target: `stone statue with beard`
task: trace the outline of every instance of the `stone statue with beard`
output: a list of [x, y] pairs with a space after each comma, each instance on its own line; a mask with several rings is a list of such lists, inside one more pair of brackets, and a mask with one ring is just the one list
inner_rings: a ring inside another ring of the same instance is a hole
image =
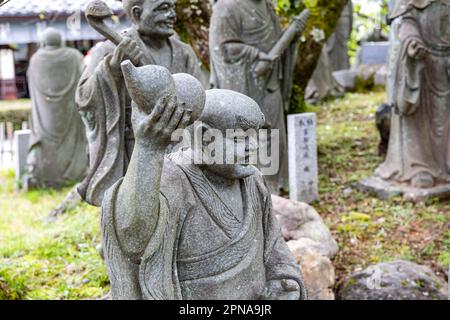
[[77, 190], [84, 200], [91, 204], [100, 206], [103, 198], [104, 192], [125, 174], [134, 146], [134, 136], [131, 124], [131, 100], [124, 83], [124, 79], [121, 69], [121, 63], [126, 60], [130, 60], [137, 64], [141, 61], [167, 68], [172, 74], [179, 73], [187, 73], [200, 80], [202, 76], [199, 61], [190, 47], [176, 38], [173, 28], [176, 17], [175, 6], [177, 0], [123, 0], [123, 6], [132, 24], [131, 28], [122, 32], [123, 40], [117, 47], [111, 42], [107, 41], [93, 52], [92, 60], [82, 76], [77, 92], [77, 103], [88, 131], [90, 162], [90, 172]]

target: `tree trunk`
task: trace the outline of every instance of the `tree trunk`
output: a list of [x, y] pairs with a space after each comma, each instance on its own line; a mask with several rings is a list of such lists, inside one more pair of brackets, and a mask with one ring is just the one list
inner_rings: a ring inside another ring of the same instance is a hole
[[313, 74], [322, 51], [327, 39], [332, 35], [336, 27], [342, 12], [348, 1], [349, 0], [311, 0], [304, 1], [305, 5], [311, 12], [310, 18], [304, 33], [305, 41], [302, 41], [299, 47], [297, 61], [294, 72], [294, 89], [293, 100], [290, 108], [289, 113], [296, 113], [304, 108], [304, 93], [309, 81]]
[[209, 26], [211, 15], [211, 9], [210, 0], [177, 0], [177, 19], [176, 30], [182, 40], [191, 45], [195, 52], [202, 62], [205, 68], [209, 69], [209, 48], [208, 44], [209, 32]]

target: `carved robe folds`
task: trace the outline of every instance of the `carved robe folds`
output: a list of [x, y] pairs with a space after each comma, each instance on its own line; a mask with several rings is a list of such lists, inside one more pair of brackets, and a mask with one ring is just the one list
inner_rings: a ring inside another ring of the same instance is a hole
[[223, 200], [218, 197], [214, 188], [196, 165], [186, 165], [181, 151], [168, 157], [164, 163], [161, 183], [159, 221], [142, 257], [130, 257], [122, 250], [114, 228], [114, 221], [115, 205], [122, 180], [107, 191], [102, 209], [102, 236], [108, 273], [110, 277], [112, 294], [117, 299], [258, 299], [264, 288], [267, 280], [290, 279], [297, 281], [305, 293], [300, 271], [281, 234], [280, 228], [271, 211], [271, 197], [260, 174], [241, 180], [243, 193], [244, 215], [241, 221], [233, 215], [232, 211]]
[[[419, 174], [426, 174], [434, 178], [434, 183], [445, 182], [450, 182], [450, 31], [450, 1], [430, 1], [400, 1], [391, 19], [402, 15], [402, 21], [399, 31], [401, 46], [396, 59], [395, 87], [393, 89], [394, 111], [392, 116], [391, 133], [388, 152], [386, 160], [376, 171], [376, 175], [386, 180], [391, 180], [399, 182], [409, 182]], [[422, 45], [428, 50], [424, 59], [414, 59], [408, 53], [408, 49], [413, 41]]]

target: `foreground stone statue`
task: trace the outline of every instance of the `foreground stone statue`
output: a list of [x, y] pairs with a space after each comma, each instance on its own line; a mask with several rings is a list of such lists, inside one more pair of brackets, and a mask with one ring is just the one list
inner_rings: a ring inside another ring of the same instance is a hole
[[[102, 208], [102, 242], [113, 299], [293, 299], [306, 298], [306, 292], [300, 270], [282, 237], [280, 228], [272, 213], [271, 196], [260, 173], [255, 167], [242, 164], [194, 164], [192, 148], [187, 148], [166, 156], [166, 149], [175, 130], [184, 128], [195, 119], [191, 110], [169, 93], [159, 98], [154, 108], [133, 102], [132, 119], [136, 142], [126, 175], [106, 192]], [[225, 90], [211, 90], [204, 93], [191, 98], [189, 104], [199, 110], [205, 105], [201, 118], [201, 131], [215, 129], [225, 134], [226, 129], [257, 129], [264, 125], [264, 116], [256, 103], [248, 97], [236, 92]], [[149, 88], [158, 78], [143, 77], [142, 88]], [[135, 69], [135, 74], [152, 73], [149, 67]], [[148, 92], [147, 101], [151, 101], [156, 94]], [[246, 157], [248, 150], [243, 154], [237, 153], [238, 157]], [[190, 91], [187, 83], [186, 88], [178, 92]], [[137, 76], [126, 77], [128, 82]], [[150, 115], [143, 110], [151, 111]]]
[[415, 1], [397, 1], [390, 16], [391, 20], [402, 17], [398, 33], [400, 44], [396, 58], [395, 85], [390, 94], [392, 98], [394, 111], [392, 115], [389, 145], [386, 160], [375, 172], [376, 181], [372, 185], [384, 183], [401, 193], [417, 194], [433, 196], [448, 196], [450, 189], [450, 134], [450, 6], [450, 2], [441, 0]]
[[82, 55], [75, 49], [64, 47], [61, 35], [57, 30], [49, 28], [43, 34], [43, 45], [30, 60], [30, 65], [27, 73], [32, 103], [32, 112], [30, 120], [31, 132], [29, 151], [27, 159], [27, 174], [25, 178], [25, 186], [29, 188], [36, 187], [51, 187], [58, 188], [72, 182], [80, 181], [86, 174], [88, 165], [87, 146], [84, 127], [75, 105], [75, 91], [84, 66]]
[[[281, 188], [288, 188], [287, 142], [284, 111], [289, 102], [292, 85], [292, 79], [298, 41], [306, 23], [306, 19], [295, 19], [284, 35], [281, 26], [270, 0], [221, 0], [216, 3], [213, 9], [210, 31], [211, 83], [216, 88], [233, 90], [247, 95], [256, 100], [265, 116], [266, 122], [265, 127], [279, 130], [280, 136], [280, 168], [277, 175], [265, 176], [272, 192], [277, 194]], [[271, 52], [290, 32], [292, 36], [278, 56], [272, 56]]]
[[77, 93], [77, 102], [80, 111], [83, 116], [89, 135], [90, 173], [78, 189], [81, 196], [90, 204], [100, 206], [102, 201], [104, 192], [125, 174], [134, 146], [134, 136], [131, 124], [131, 99], [126, 89], [120, 63], [126, 60], [131, 60], [137, 65], [142, 65], [152, 64], [164, 66], [172, 73], [188, 73], [201, 80], [200, 63], [191, 48], [174, 37], [173, 25], [176, 19], [175, 6], [176, 0], [123, 0], [124, 8], [132, 23], [132, 27], [122, 33], [123, 39], [117, 47], [111, 41], [107, 41], [93, 53], [92, 60], [83, 74]]

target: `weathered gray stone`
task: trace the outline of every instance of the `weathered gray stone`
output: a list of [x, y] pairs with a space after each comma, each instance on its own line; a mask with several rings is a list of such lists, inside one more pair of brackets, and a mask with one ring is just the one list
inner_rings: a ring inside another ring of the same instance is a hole
[[305, 284], [308, 290], [308, 298], [311, 300], [327, 300], [334, 299], [335, 271], [330, 259], [334, 257], [338, 250], [338, 246], [330, 232], [317, 212], [310, 206], [304, 203], [290, 200], [272, 195], [272, 201], [273, 211], [277, 219], [280, 223], [284, 239], [288, 241], [288, 245], [301, 269], [304, 276]]
[[391, 262], [378, 264], [370, 267], [363, 271], [354, 274], [347, 278], [338, 291], [338, 298], [342, 300], [447, 300], [447, 284], [441, 279], [436, 276], [430, 268], [418, 265], [411, 262], [399, 260]]
[[281, 225], [283, 237], [287, 241], [308, 239], [313, 242], [308, 242], [308, 246], [315, 250], [320, 254], [327, 257], [332, 258], [337, 254], [338, 246], [324, 222], [314, 208], [304, 203], [290, 200], [273, 195], [272, 196], [272, 203], [274, 213]]
[[355, 89], [356, 79], [356, 71], [350, 70], [339, 70], [341, 71], [337, 71], [333, 72], [333, 76], [338, 83], [342, 87], [347, 91], [350, 91]]
[[307, 238], [301, 238], [303, 239], [289, 241], [288, 245], [301, 269], [303, 274], [306, 287], [307, 287], [309, 300], [335, 300], [334, 288], [336, 280], [334, 267], [330, 259], [326, 256], [315, 250], [316, 242]]
[[310, 203], [318, 199], [318, 171], [317, 152], [316, 129], [316, 115], [313, 113], [303, 113], [305, 114], [288, 115], [288, 134], [289, 156], [289, 184], [290, 198], [293, 200]]
[[[450, 55], [450, 20], [450, 7], [446, 1], [420, 1], [405, 0], [398, 1], [390, 14], [390, 20], [397, 23], [396, 30], [398, 41], [391, 49], [390, 65], [391, 73], [389, 77], [388, 101], [393, 104], [389, 143], [386, 159], [375, 171], [374, 177], [362, 183], [362, 187], [381, 195], [400, 193], [415, 201], [422, 200], [431, 197], [448, 198], [450, 185], [450, 136], [447, 134], [450, 126], [450, 76], [448, 62]], [[446, 21], [441, 28], [436, 28], [435, 21]]]
[[31, 131], [27, 129], [28, 130], [19, 130], [14, 132], [14, 153], [13, 151], [14, 157], [14, 166], [16, 181], [19, 183], [26, 172], [26, 162], [29, 146]]
[[438, 198], [442, 200], [450, 199], [450, 183], [435, 185], [434, 187], [426, 188], [414, 188], [408, 183], [401, 183], [394, 181], [388, 181], [376, 176], [373, 176], [358, 183], [358, 189], [364, 192], [371, 193], [384, 200], [388, 200], [394, 197], [401, 196], [406, 200], [414, 202], [424, 202], [432, 198]]
[[[121, 33], [122, 40], [117, 47], [109, 40], [96, 49], [90, 62], [82, 76], [77, 92], [77, 103], [84, 120], [89, 136], [90, 171], [87, 177], [80, 185], [78, 190], [83, 199], [91, 204], [101, 206], [104, 192], [122, 177], [126, 172], [135, 143], [134, 134], [131, 124], [131, 99], [125, 85], [121, 67], [122, 62], [128, 60], [139, 66], [143, 64], [159, 65], [168, 69], [171, 74], [182, 73], [187, 73], [198, 79], [203, 79], [200, 63], [192, 49], [176, 37], [173, 28], [176, 17], [175, 6], [175, 1], [169, 1], [167, 11], [158, 10], [162, 0], [123, 0], [125, 10], [132, 22], [132, 27]], [[139, 11], [135, 8], [145, 8], [147, 14], [143, 15], [138, 19]]]
[[385, 41], [386, 42], [366, 42], [362, 43], [360, 50], [359, 57], [359, 64], [366, 65], [385, 65], [388, 60], [389, 42]]
[[278, 130], [280, 139], [279, 158], [280, 168], [277, 175], [267, 175], [266, 179], [273, 193], [278, 194], [280, 190], [288, 187], [287, 141], [284, 111], [290, 99], [298, 41], [304, 29], [309, 12], [305, 12], [298, 18], [294, 18], [292, 23], [284, 33], [270, 0], [253, 1], [229, 0], [224, 0], [216, 3], [213, 9], [210, 31], [211, 75], [211, 83], [215, 88], [228, 89], [243, 93], [253, 98], [260, 106], [266, 118], [265, 127]]
[[[175, 130], [184, 128], [192, 121], [190, 110], [186, 109], [183, 100], [170, 96], [159, 99], [149, 116], [136, 101], [132, 104], [132, 123], [136, 142], [126, 175], [106, 192], [102, 207], [102, 244], [113, 299], [293, 299], [306, 298], [306, 291], [300, 269], [284, 240], [270, 205], [270, 192], [265, 186], [262, 175], [255, 167], [245, 164], [225, 164], [205, 161], [199, 164], [194, 162], [195, 150], [188, 148], [166, 156], [165, 150]], [[255, 101], [245, 95], [229, 90], [208, 90], [205, 98], [190, 103], [199, 108], [205, 107], [195, 129], [204, 132], [214, 129], [224, 134], [230, 129], [240, 130], [259, 129], [264, 123], [264, 116]], [[141, 75], [157, 67], [145, 66], [131, 72], [125, 71], [125, 79], [140, 82], [132, 88], [156, 88], [150, 82], [159, 80]], [[245, 158], [250, 150], [238, 147], [238, 140], [232, 140], [238, 158]], [[157, 92], [142, 90], [142, 102], [150, 101]]]
[[30, 60], [30, 65], [27, 73], [32, 103], [31, 126], [31, 133], [29, 145], [29, 152], [27, 158], [27, 175], [25, 184], [29, 187], [53, 187], [57, 188], [80, 180], [85, 176], [88, 164], [87, 145], [84, 127], [80, 116], [77, 111], [75, 103], [75, 92], [84, 66], [83, 57], [77, 50], [63, 46], [61, 35], [56, 29], [49, 28], [44, 32], [43, 45]]
[[326, 50], [326, 46], [323, 49], [315, 70], [311, 78], [305, 91], [305, 100], [311, 103], [316, 103], [328, 97], [336, 97], [344, 95], [344, 89], [336, 80], [333, 76], [330, 65], [329, 57]]
[[376, 71], [374, 78], [374, 85], [377, 86], [385, 86], [387, 83], [388, 74], [388, 70], [386, 65], [384, 65]]

